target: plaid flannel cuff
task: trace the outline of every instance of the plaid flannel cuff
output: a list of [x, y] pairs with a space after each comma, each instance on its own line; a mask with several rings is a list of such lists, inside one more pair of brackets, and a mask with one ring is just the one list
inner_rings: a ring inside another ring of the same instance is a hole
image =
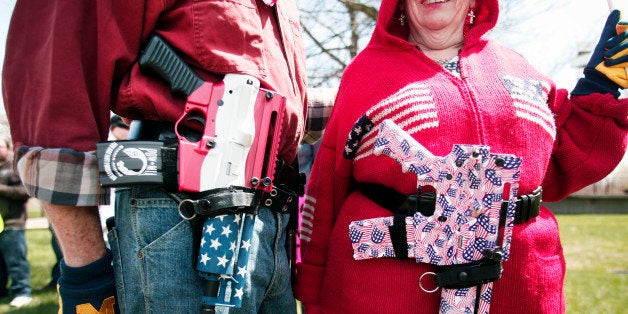
[[337, 91], [335, 88], [310, 88], [308, 91], [308, 111], [306, 121], [306, 131], [303, 142], [309, 144], [313, 144], [321, 138], [324, 132], [327, 122], [332, 111]]
[[57, 205], [74, 206], [94, 206], [108, 203], [109, 197], [109, 189], [101, 188], [99, 182], [97, 159], [93, 153], [78, 152], [70, 149], [47, 149], [39, 147], [20, 147], [15, 158], [15, 168], [30, 195], [46, 202]]

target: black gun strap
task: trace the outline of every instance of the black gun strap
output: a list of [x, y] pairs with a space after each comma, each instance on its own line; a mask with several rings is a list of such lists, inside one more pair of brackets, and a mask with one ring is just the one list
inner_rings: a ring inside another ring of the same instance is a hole
[[180, 216], [189, 221], [192, 230], [193, 252], [192, 266], [196, 268], [196, 257], [199, 253], [204, 223], [207, 218], [227, 214], [232, 214], [245, 212], [252, 213], [256, 213], [259, 207], [260, 191], [243, 187], [229, 187], [225, 188], [214, 189], [200, 193], [176, 193], [170, 192], [164, 188], [163, 191], [177, 202]]
[[[433, 194], [427, 193], [416, 195], [408, 195], [400, 193], [395, 190], [379, 184], [365, 183], [360, 183], [359, 188], [363, 195], [380, 206], [394, 213], [398, 213], [399, 209], [412, 208], [426, 216], [431, 216], [433, 212], [434, 201]], [[515, 217], [514, 224], [522, 224], [539, 215], [542, 196], [542, 190], [540, 186], [530, 194], [520, 196], [516, 198]], [[508, 204], [506, 200], [502, 205], [500, 216], [500, 224], [504, 226]], [[411, 216], [415, 212], [410, 212], [406, 215]]]
[[484, 258], [480, 260], [470, 263], [444, 266], [440, 266], [435, 275], [436, 286], [448, 289], [462, 289], [480, 285], [500, 279], [502, 274], [502, 261], [488, 258]]
[[251, 188], [230, 186], [230, 187], [213, 189], [199, 193], [177, 193], [167, 192], [178, 204], [179, 213], [185, 219], [191, 220], [198, 218], [205, 218], [228, 214], [233, 214], [245, 212], [250, 213], [256, 213], [259, 205], [260, 195], [260, 191]]
[[389, 227], [389, 231], [392, 243], [396, 258], [404, 259], [408, 258], [408, 248], [405, 215], [394, 213], [393, 224]]

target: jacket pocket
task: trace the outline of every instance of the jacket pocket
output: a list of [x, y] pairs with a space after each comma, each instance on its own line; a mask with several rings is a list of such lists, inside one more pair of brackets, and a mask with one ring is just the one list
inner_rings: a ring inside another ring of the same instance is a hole
[[199, 57], [199, 62], [209, 71], [219, 73], [248, 73], [254, 75], [263, 75], [263, 46], [262, 27], [255, 0], [194, 0], [193, 5], [193, 20], [195, 48]]

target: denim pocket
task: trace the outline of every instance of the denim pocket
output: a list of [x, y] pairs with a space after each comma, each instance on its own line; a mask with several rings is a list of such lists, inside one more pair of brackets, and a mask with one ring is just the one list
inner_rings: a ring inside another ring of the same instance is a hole
[[131, 221], [136, 239], [141, 247], [149, 246], [178, 225], [182, 223], [187, 223], [179, 216], [176, 202], [160, 191], [155, 192], [144, 189], [140, 191], [134, 190], [133, 196], [129, 201], [131, 216]]
[[121, 288], [118, 294], [123, 296], [125, 312], [170, 313], [179, 313], [198, 312], [202, 290], [202, 281], [194, 267], [192, 231], [189, 222], [185, 221], [178, 215], [177, 204], [159, 188], [142, 186], [133, 188], [117, 195], [116, 226], [109, 234], [112, 241], [115, 259], [117, 285]]
[[145, 275], [144, 281], [147, 288], [147, 294], [151, 304], [147, 305], [147, 309], [157, 312], [168, 313], [179, 313], [193, 309], [199, 309], [203, 285], [198, 273], [194, 268], [193, 244], [191, 229], [187, 221], [182, 221], [140, 250], [138, 257], [141, 261]]

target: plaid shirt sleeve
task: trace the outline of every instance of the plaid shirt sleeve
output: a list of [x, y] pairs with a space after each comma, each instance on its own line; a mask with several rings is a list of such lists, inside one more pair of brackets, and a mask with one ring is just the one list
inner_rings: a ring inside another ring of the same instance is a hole
[[308, 94], [308, 108], [306, 120], [306, 131], [303, 140], [304, 143], [313, 144], [317, 142], [322, 136], [333, 107], [337, 90], [336, 88], [309, 88], [307, 92]]
[[109, 189], [100, 187], [97, 159], [94, 153], [79, 152], [69, 149], [46, 149], [39, 147], [20, 147], [17, 152], [14, 166], [30, 196], [55, 205], [76, 206], [95, 206], [108, 203], [109, 197]]

